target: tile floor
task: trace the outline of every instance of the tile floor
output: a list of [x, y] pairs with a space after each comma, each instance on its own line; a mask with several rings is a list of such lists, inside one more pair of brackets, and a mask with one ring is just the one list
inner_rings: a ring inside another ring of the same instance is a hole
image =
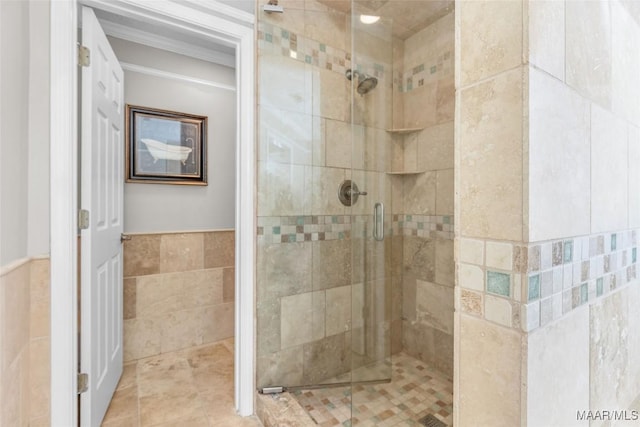
[[[291, 393], [319, 426], [379, 426], [383, 427], [398, 426], [420, 426], [417, 421], [428, 414], [432, 414], [449, 426], [453, 426], [453, 388], [451, 379], [426, 364], [403, 353], [392, 356], [392, 382], [384, 384], [355, 386], [352, 394], [351, 387], [343, 387], [301, 391]], [[353, 402], [353, 419], [351, 420], [351, 402]]]
[[144, 427], [151, 426], [212, 427], [216, 426], [233, 427], [258, 427], [263, 425], [255, 417], [243, 418], [235, 414], [233, 399], [234, 364], [233, 357], [233, 339], [230, 339], [203, 346], [143, 359], [125, 365], [123, 374], [103, 422], [103, 427]]

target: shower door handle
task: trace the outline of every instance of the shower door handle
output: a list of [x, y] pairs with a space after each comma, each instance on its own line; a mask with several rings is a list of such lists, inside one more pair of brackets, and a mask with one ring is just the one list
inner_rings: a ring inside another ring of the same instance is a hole
[[373, 220], [374, 220], [373, 236], [376, 241], [384, 241], [384, 206], [381, 202], [376, 202], [374, 206]]

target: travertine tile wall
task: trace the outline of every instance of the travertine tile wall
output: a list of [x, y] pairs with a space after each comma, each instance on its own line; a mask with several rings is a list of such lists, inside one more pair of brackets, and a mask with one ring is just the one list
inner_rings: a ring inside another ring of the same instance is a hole
[[[459, 193], [456, 206], [457, 248], [456, 328], [456, 425], [478, 425], [478, 408], [491, 407], [493, 412], [509, 415], [501, 421], [510, 425], [582, 425], [575, 416], [578, 410], [626, 410], [640, 393], [637, 367], [640, 334], [629, 328], [639, 320], [629, 305], [638, 300], [637, 259], [638, 207], [640, 200], [636, 188], [640, 83], [634, 77], [640, 70], [640, 15], [634, 6], [622, 1], [526, 1], [522, 2], [460, 2], [457, 6], [457, 114], [456, 177]], [[561, 355], [571, 354], [571, 363], [566, 363]], [[481, 328], [481, 335], [466, 333]]]
[[450, 13], [404, 41], [397, 40], [394, 44], [396, 51], [394, 93], [395, 105], [401, 105], [400, 111], [394, 111], [394, 128], [422, 129], [408, 134], [394, 135], [392, 141], [394, 152], [392, 169], [419, 172], [415, 174], [394, 177], [402, 191], [402, 198], [393, 208], [403, 214], [402, 327], [402, 349], [409, 354], [431, 364], [449, 375], [453, 374], [453, 332], [454, 270], [452, 233], [448, 234], [428, 232], [420, 233], [420, 225], [414, 227], [410, 224], [422, 216], [437, 215], [453, 228], [454, 175], [453, 164], [454, 77], [453, 72], [454, 44], [454, 14]]
[[0, 275], [0, 411], [0, 426], [28, 425], [41, 426], [49, 425], [50, 409], [50, 332], [49, 306], [50, 296], [49, 259], [22, 259], [2, 268]]
[[124, 244], [124, 362], [229, 338], [234, 335], [234, 300], [235, 282], [234, 275], [235, 231], [209, 231], [207, 232], [149, 234], [135, 234]]

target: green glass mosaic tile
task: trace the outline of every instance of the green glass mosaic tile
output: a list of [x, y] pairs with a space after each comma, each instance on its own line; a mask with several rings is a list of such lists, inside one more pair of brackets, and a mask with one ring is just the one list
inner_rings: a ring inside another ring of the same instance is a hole
[[312, 62], [312, 57], [308, 55], [305, 55], [305, 62], [309, 64], [313, 63]]
[[529, 277], [528, 286], [528, 301], [532, 301], [540, 297], [540, 275], [536, 274]]
[[265, 34], [265, 40], [268, 42], [272, 42], [273, 40], [272, 35], [270, 34]]
[[587, 283], [583, 283], [581, 286], [580, 291], [580, 299], [582, 305], [588, 301], [588, 287]]
[[446, 224], [450, 224], [450, 217], [448, 216], [444, 216], [443, 219], [443, 223]]
[[635, 263], [636, 263], [637, 259], [637, 248], [633, 248], [632, 251], [632, 262]]
[[616, 235], [615, 233], [611, 235], [611, 251], [615, 251], [617, 247], [617, 233]]
[[412, 215], [406, 215], [406, 221], [410, 222], [411, 220], [412, 222]]
[[331, 217], [331, 221], [333, 224], [337, 224], [338, 222], [338, 218], [337, 216], [333, 216]]
[[601, 296], [603, 293], [603, 278], [598, 278], [596, 282], [596, 288], [597, 296]]
[[420, 72], [424, 71], [424, 64], [422, 64], [413, 68], [413, 74], [418, 74]]
[[437, 71], [437, 67], [436, 66], [432, 66], [430, 69], [430, 74], [433, 74]]
[[296, 220], [296, 224], [299, 225], [304, 225], [304, 221], [305, 221], [304, 217], [297, 217]]
[[491, 293], [503, 296], [510, 297], [510, 275], [503, 273], [491, 271], [487, 271], [487, 291]]
[[319, 47], [321, 52], [326, 52], [326, 45], [321, 43]]
[[568, 263], [572, 262], [573, 256], [573, 241], [569, 240], [564, 242], [564, 255], [563, 257], [564, 263]]
[[289, 39], [289, 31], [282, 29], [281, 34], [283, 39]]
[[421, 222], [417, 224], [418, 231], [419, 230], [425, 229], [424, 228], [424, 223]]
[[273, 234], [279, 235], [281, 233], [281, 229], [280, 226], [274, 226], [272, 229]]

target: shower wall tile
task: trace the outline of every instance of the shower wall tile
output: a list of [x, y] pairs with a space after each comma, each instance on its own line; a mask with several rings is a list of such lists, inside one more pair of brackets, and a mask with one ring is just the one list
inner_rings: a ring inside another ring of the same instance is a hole
[[235, 268], [229, 267], [223, 269], [223, 292], [222, 290], [223, 298], [223, 302], [230, 302], [235, 300]]
[[633, 334], [629, 328], [630, 315], [629, 302], [632, 291], [627, 288], [610, 296], [591, 306], [590, 315], [590, 403], [595, 407], [628, 407], [638, 394], [637, 372], [630, 356], [630, 340], [637, 342], [637, 334]]
[[350, 93], [350, 83], [343, 75], [327, 70], [315, 70], [311, 73], [313, 92], [310, 98], [312, 101], [312, 115], [345, 122], [349, 121]]
[[[521, 367], [522, 347], [521, 333], [469, 316], [460, 315], [460, 335], [466, 338], [460, 342], [458, 365], [460, 367], [459, 378], [464, 379], [460, 384], [459, 396], [458, 423], [462, 425], [521, 425], [521, 412], [520, 387], [522, 379]], [[478, 354], [484, 355], [479, 359]]]
[[261, 54], [259, 58], [259, 79], [258, 101], [261, 108], [267, 107], [275, 111], [282, 110], [302, 114], [311, 114], [312, 108], [313, 78], [312, 78], [311, 65], [289, 59], [280, 55]]
[[448, 215], [453, 216], [454, 212], [454, 169], [448, 169], [446, 170], [441, 170], [436, 172], [436, 200], [435, 209], [436, 215]]
[[500, 269], [503, 270], [511, 270], [513, 266], [513, 245], [508, 243], [496, 242], [486, 242], [486, 259], [485, 263], [487, 267]]
[[611, 22], [610, 3], [606, 1], [567, 1], [565, 10], [566, 18], [566, 83], [587, 98], [607, 108], [611, 106], [612, 79], [611, 72]]
[[408, 128], [421, 128], [433, 126], [437, 123], [437, 111], [438, 81], [434, 81], [423, 85], [403, 94], [404, 98], [404, 120], [403, 127]]
[[[345, 206], [341, 203], [336, 195], [340, 185], [346, 178], [347, 169], [313, 167], [312, 172], [312, 179], [311, 188], [315, 191], [309, 191], [305, 188], [307, 194], [311, 193], [311, 213], [314, 215], [344, 215], [346, 211]], [[301, 214], [300, 210], [292, 212], [286, 212], [278, 213], [281, 215], [292, 215]], [[282, 188], [287, 188], [296, 184], [292, 181], [283, 184]], [[273, 194], [273, 187], [267, 186], [269, 194]], [[274, 215], [266, 213], [264, 215]]]
[[[584, 374], [589, 371], [589, 310], [583, 307], [564, 319], [528, 336], [528, 355], [527, 378], [528, 387], [527, 400], [527, 417], [530, 423], [542, 425], [577, 425], [575, 408], [597, 408], [589, 400], [589, 375]], [[565, 378], [573, 378], [568, 383]], [[554, 389], [554, 394], [548, 391]], [[564, 356], [571, 353], [569, 358]]]
[[419, 280], [417, 280], [416, 287], [417, 287], [416, 298], [417, 322], [426, 325], [442, 331], [453, 336], [453, 288]]
[[418, 162], [417, 170], [434, 170], [453, 169], [454, 165], [454, 125], [452, 121], [426, 128], [419, 133], [418, 152], [417, 156]]
[[455, 103], [455, 86], [453, 76], [449, 78], [438, 80], [436, 95], [436, 123], [439, 124], [454, 121]]
[[640, 75], [640, 56], [628, 54], [640, 47], [640, 27], [628, 13], [621, 2], [610, 3], [611, 11], [611, 20], [616, 23], [612, 27], [612, 111], [635, 125], [640, 125], [640, 84], [634, 76]]
[[478, 265], [484, 265], [484, 252], [485, 242], [481, 240], [461, 238], [458, 242], [459, 242], [459, 252], [460, 262], [473, 264]]
[[256, 337], [257, 345], [257, 351], [258, 357], [263, 357], [280, 350], [281, 346], [281, 306], [279, 298], [268, 298], [265, 297], [257, 299], [256, 306], [256, 327], [258, 332]]
[[460, 55], [465, 59], [461, 64], [459, 79], [462, 87], [516, 67], [522, 63], [523, 29], [523, 3], [518, 1], [505, 3], [489, 1], [462, 2], [457, 10], [459, 26], [457, 30], [460, 43]]
[[[346, 122], [326, 119], [326, 166], [330, 167], [347, 169], [352, 167], [352, 131], [351, 124]], [[357, 137], [353, 137], [354, 142]], [[357, 152], [354, 148], [353, 152]]]
[[628, 223], [628, 152], [628, 127], [626, 123], [612, 114], [594, 104], [591, 108], [591, 158], [596, 160], [592, 162], [591, 169], [591, 232], [595, 233], [613, 230], [621, 230], [626, 228]]
[[[572, 90], [560, 82], [537, 70], [530, 69], [530, 113], [529, 126], [530, 130], [529, 157], [529, 241], [536, 241], [575, 235], [588, 234], [590, 230], [590, 194], [583, 189], [590, 187], [590, 170], [591, 164], [589, 142], [589, 104]], [[572, 168], [567, 168], [566, 164], [571, 164]], [[578, 216], [572, 212], [582, 212]]]
[[555, 1], [535, 0], [528, 3], [529, 21], [528, 40], [529, 38], [529, 61], [537, 67], [547, 72], [562, 81], [564, 81], [565, 65], [565, 2], [561, 1]]
[[257, 294], [258, 300], [265, 298], [275, 298], [312, 291], [312, 275], [310, 269], [312, 262], [312, 245], [310, 241], [305, 243], [259, 245], [257, 253]]
[[[352, 307], [352, 286], [343, 286], [326, 290], [326, 336], [329, 336], [345, 332], [351, 329]], [[352, 313], [357, 316], [357, 310]]]
[[[325, 149], [320, 145], [325, 141], [319, 139], [323, 137], [321, 130], [321, 119], [307, 114], [283, 110], [273, 107], [259, 107], [259, 141], [258, 160], [260, 161], [290, 164], [307, 165], [316, 164], [313, 160], [315, 150]], [[324, 165], [324, 160], [319, 164]]]
[[419, 174], [404, 176], [404, 204], [405, 212], [416, 213], [424, 215], [436, 215], [436, 194], [437, 174], [434, 172], [426, 172]]
[[428, 364], [446, 375], [453, 375], [453, 336], [439, 330], [423, 324], [417, 324], [403, 320], [402, 326], [403, 336], [402, 343], [404, 352]]
[[309, 190], [312, 182], [312, 168], [308, 166], [283, 164], [272, 162], [258, 162], [258, 189], [257, 200], [258, 216], [265, 216], [311, 214], [311, 194]]
[[[350, 240], [333, 240], [335, 241], [312, 242], [312, 268], [311, 266], [313, 290], [319, 290], [332, 288], [351, 284], [352, 258], [352, 248]], [[331, 266], [331, 268], [326, 268], [326, 266]]]
[[310, 39], [322, 41], [324, 44], [329, 45], [341, 50], [350, 50], [351, 39], [350, 34], [347, 30], [347, 25], [351, 19], [351, 15], [331, 9], [322, 11], [305, 10], [305, 18], [304, 35]]
[[258, 356], [257, 361], [257, 387], [279, 386], [283, 384], [303, 384], [303, 353], [301, 347], [294, 347], [262, 356]]
[[47, 338], [50, 336], [50, 307], [51, 303], [50, 276], [50, 260], [46, 258], [32, 260], [30, 264], [30, 339]]
[[454, 249], [453, 240], [445, 239], [435, 239], [435, 282], [441, 285], [453, 287], [455, 282], [455, 274]]
[[[523, 233], [522, 217], [523, 213], [522, 199], [523, 193], [522, 93], [523, 69], [517, 69], [499, 75], [492, 79], [461, 91], [460, 100], [461, 129], [459, 138], [460, 146], [459, 196], [460, 204], [460, 221], [461, 235], [467, 237], [480, 237], [521, 241]], [[474, 2], [475, 7], [489, 8], [488, 4], [494, 3]], [[463, 5], [462, 9], [468, 8], [470, 3]], [[514, 7], [510, 2], [507, 11]]]
[[412, 276], [418, 279], [430, 282], [435, 282], [435, 265], [436, 245], [434, 241], [418, 237], [409, 236], [405, 236], [403, 241], [404, 269], [403, 274]]
[[347, 372], [351, 369], [351, 358], [350, 341], [345, 333], [334, 335], [320, 340], [303, 345], [303, 375], [302, 384], [310, 384], [323, 383], [329, 379]]

